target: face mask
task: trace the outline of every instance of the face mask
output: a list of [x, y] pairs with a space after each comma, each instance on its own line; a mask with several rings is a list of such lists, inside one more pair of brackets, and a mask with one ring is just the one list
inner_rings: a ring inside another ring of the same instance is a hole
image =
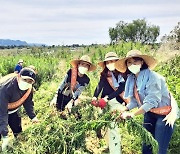
[[19, 80], [18, 85], [20, 90], [27, 90], [27, 89], [32, 87], [32, 85], [22, 80]]
[[82, 74], [86, 74], [86, 73], [88, 70], [88, 68], [80, 66], [78, 68], [79, 73]]
[[137, 65], [133, 65], [133, 64], [127, 68], [134, 74], [136, 74], [140, 72], [141, 64]]
[[106, 64], [106, 67], [109, 69], [107, 70], [114, 71], [115, 69], [115, 63], [108, 63], [110, 64]]

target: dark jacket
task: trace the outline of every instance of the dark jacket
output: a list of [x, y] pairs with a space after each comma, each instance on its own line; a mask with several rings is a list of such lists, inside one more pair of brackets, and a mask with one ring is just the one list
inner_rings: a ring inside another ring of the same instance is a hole
[[[74, 95], [71, 97], [75, 100], [78, 99], [79, 96], [89, 83], [90, 80], [89, 77], [85, 74], [81, 77], [77, 75], [77, 80], [76, 78], [77, 83], [74, 90]], [[68, 70], [68, 71], [65, 77], [64, 78], [64, 79], [61, 83], [58, 89], [60, 95], [63, 91], [64, 91], [67, 85], [69, 85], [68, 89], [69, 88], [70, 90], [71, 79], [72, 69]]]
[[120, 95], [124, 90], [125, 86], [125, 82], [123, 82], [119, 83], [119, 86], [117, 90], [115, 92], [114, 90], [109, 83], [105, 77], [101, 77], [100, 81], [99, 81], [98, 85], [95, 90], [94, 95], [94, 97], [98, 97], [101, 92], [102, 92], [101, 97], [102, 98], [106, 96], [106, 95], [108, 96], [108, 100], [110, 100], [114, 98], [116, 98], [117, 101], [121, 103], [125, 102], [119, 97], [119, 93]]
[[[13, 110], [8, 110], [8, 103], [11, 103], [16, 101], [20, 99], [26, 93], [26, 89], [25, 91], [20, 90], [18, 86], [17, 78], [15, 77], [13, 77], [0, 84], [0, 134], [3, 134], [1, 135], [6, 136], [8, 132], [7, 126], [8, 124], [8, 111], [12, 111]], [[33, 97], [33, 93], [31, 92], [30, 94], [23, 104], [24, 107], [26, 111], [28, 116], [32, 119], [36, 116], [34, 112], [34, 103], [32, 99]]]

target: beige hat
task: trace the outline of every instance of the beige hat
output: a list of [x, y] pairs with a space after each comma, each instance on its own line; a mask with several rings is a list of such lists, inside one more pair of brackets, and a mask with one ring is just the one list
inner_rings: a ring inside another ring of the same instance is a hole
[[119, 59], [118, 55], [114, 52], [108, 52], [105, 56], [105, 60], [102, 61], [98, 63], [99, 66], [103, 68], [105, 67], [105, 63], [104, 62], [112, 60], [119, 60]]
[[23, 63], [23, 60], [21, 59], [19, 59], [18, 63]]
[[143, 59], [147, 65], [148, 65], [149, 69], [154, 69], [157, 64], [157, 62], [152, 56], [144, 55], [140, 52], [142, 51], [136, 50], [130, 50], [127, 54], [125, 58], [119, 59], [115, 64], [115, 68], [119, 71], [123, 73], [127, 70], [126, 61], [128, 59], [134, 57], [138, 57]]
[[89, 70], [87, 71], [94, 71], [96, 68], [96, 66], [92, 64], [92, 63], [89, 56], [88, 55], [84, 55], [78, 60], [73, 60], [70, 62], [73, 67], [76, 67], [79, 63], [81, 61], [88, 63], [90, 66]]

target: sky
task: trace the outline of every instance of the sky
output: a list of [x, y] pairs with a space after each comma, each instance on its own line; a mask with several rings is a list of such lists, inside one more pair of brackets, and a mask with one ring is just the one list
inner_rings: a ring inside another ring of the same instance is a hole
[[159, 40], [164, 35], [169, 33], [180, 21], [180, 0], [0, 0], [0, 39], [6, 39], [21, 40], [30, 43], [43, 43], [49, 45], [60, 45], [83, 44], [105, 44], [110, 42], [108, 31], [110, 27], [115, 27], [119, 21], [131, 22], [134, 20], [145, 18], [148, 24], [160, 26], [160, 33]]

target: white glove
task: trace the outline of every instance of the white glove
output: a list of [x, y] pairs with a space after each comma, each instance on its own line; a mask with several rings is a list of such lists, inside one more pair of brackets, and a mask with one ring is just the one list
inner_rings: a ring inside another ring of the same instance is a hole
[[103, 98], [105, 101], [106, 102], [108, 102], [108, 96], [106, 96]]
[[32, 120], [33, 123], [38, 123], [39, 121], [37, 117], [34, 117]]
[[92, 101], [96, 101], [97, 99], [98, 98], [94, 97], [93, 96]]
[[67, 109], [70, 113], [73, 105], [74, 100], [72, 98], [65, 107], [65, 109]]
[[123, 119], [129, 119], [134, 117], [134, 113], [130, 112], [123, 112], [120, 117]]
[[50, 106], [55, 106], [55, 105], [57, 101], [57, 93], [53, 98], [50, 103]]
[[9, 145], [9, 141], [8, 136], [3, 136], [2, 139], [2, 151], [5, 151], [6, 150], [8, 145]]
[[178, 120], [179, 117], [179, 109], [176, 101], [172, 95], [171, 96], [171, 108], [172, 106], [171, 112], [167, 115], [166, 116], [163, 120], [164, 121], [166, 121], [166, 126], [168, 123], [170, 127], [171, 125], [172, 129], [177, 118]]

